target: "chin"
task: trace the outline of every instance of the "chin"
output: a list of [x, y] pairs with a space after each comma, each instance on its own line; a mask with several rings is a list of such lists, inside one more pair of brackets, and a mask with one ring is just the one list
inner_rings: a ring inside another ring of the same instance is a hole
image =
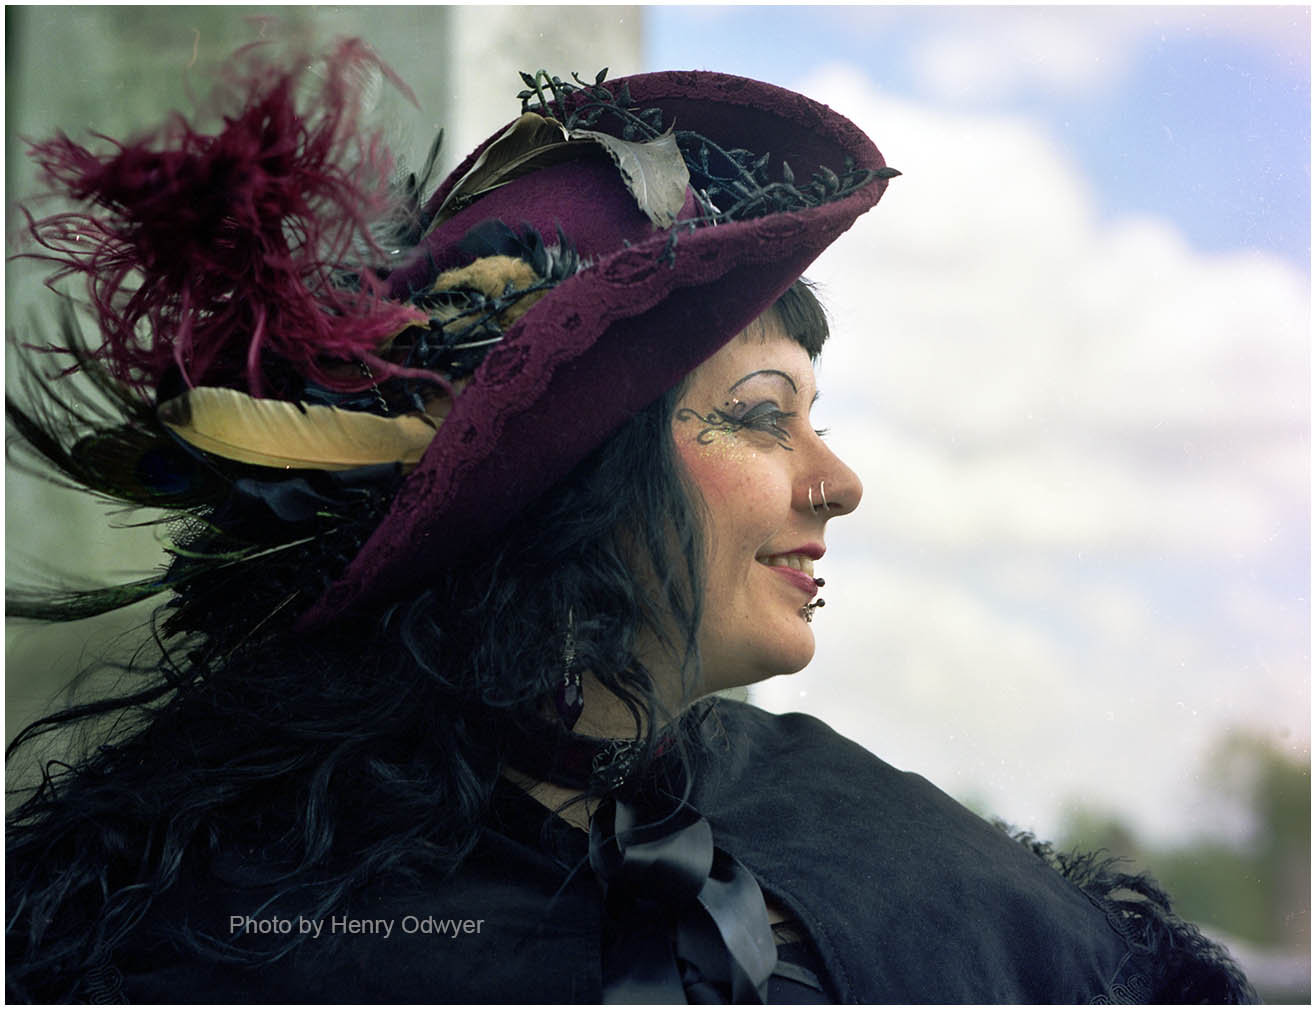
[[[804, 669], [812, 660], [815, 649], [813, 630], [800, 618], [799, 628], [791, 628], [790, 633], [776, 638], [770, 645], [763, 643], [759, 648], [755, 648], [756, 643], [741, 643], [734, 656], [727, 656], [720, 662], [706, 662], [704, 670], [705, 693], [749, 686], [774, 677], [794, 674]], [[704, 650], [704, 656], [709, 656], [708, 650]]]

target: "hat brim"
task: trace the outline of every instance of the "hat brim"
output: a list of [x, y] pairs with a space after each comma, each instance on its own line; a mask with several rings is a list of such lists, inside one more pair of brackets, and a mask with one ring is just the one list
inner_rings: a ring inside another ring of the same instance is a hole
[[[612, 253], [557, 286], [512, 327], [477, 369], [415, 470], [408, 477], [378, 527], [339, 579], [304, 618], [304, 625], [399, 595], [423, 583], [432, 566], [447, 565], [485, 544], [637, 412], [673, 386], [766, 310], [855, 219], [878, 202], [887, 180], [878, 177], [847, 195], [816, 207], [679, 232], [670, 256], [668, 230]], [[839, 169], [849, 160], [859, 169], [882, 169], [886, 162], [868, 137], [843, 117], [801, 95], [757, 81], [706, 72], [648, 74], [625, 79], [636, 106], [662, 108], [667, 121], [716, 139], [722, 146], [769, 152], [774, 173], [784, 159], [800, 176], [822, 165]], [[496, 133], [451, 175], [433, 199], [439, 202]]]

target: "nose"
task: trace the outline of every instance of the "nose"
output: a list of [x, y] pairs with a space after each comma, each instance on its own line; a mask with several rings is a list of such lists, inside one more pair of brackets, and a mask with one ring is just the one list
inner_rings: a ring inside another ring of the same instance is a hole
[[804, 476], [797, 484], [795, 506], [826, 519], [851, 513], [857, 508], [863, 493], [863, 485], [858, 475], [835, 454], [816, 434], [806, 464], [802, 469]]

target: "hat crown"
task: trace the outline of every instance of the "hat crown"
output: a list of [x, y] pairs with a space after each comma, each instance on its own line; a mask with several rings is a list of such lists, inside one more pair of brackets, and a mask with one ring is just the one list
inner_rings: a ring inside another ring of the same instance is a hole
[[[641, 244], [660, 231], [639, 206], [608, 157], [583, 152], [579, 158], [537, 170], [480, 197], [434, 229], [417, 248], [407, 263], [389, 277], [390, 297], [405, 299], [437, 273], [469, 262], [473, 255], [461, 246], [470, 231], [483, 222], [497, 220], [517, 228], [529, 226], [551, 243], [560, 230], [582, 260], [592, 261], [630, 245]], [[693, 194], [688, 194], [682, 217], [693, 214]]]
[[[647, 116], [646, 126], [700, 135], [698, 139], [719, 154], [752, 152], [761, 157], [768, 178], [804, 179], [821, 167], [840, 173], [849, 165], [861, 171], [885, 168], [885, 162], [870, 139], [849, 121], [804, 96], [766, 83], [707, 71], [645, 73], [605, 82], [610, 101], [603, 115], [582, 116], [591, 129], [637, 140], [645, 139], [635, 123]], [[392, 296], [404, 298], [437, 272], [468, 262], [472, 256], [459, 248], [463, 237], [472, 228], [491, 219], [516, 227], [529, 224], [548, 240], [560, 229], [583, 260], [593, 261], [651, 238], [662, 230], [647, 216], [601, 148], [585, 145], [573, 159], [535, 170], [482, 195], [429, 231], [408, 262], [389, 277]], [[434, 215], [471, 171], [514, 124], [508, 124], [478, 145], [440, 185], [427, 203], [426, 212]], [[589, 88], [567, 87], [549, 108], [530, 107], [532, 111], [561, 116], [570, 126], [576, 114], [594, 104]], [[687, 221], [700, 216], [694, 193], [689, 187], [678, 219]], [[752, 216], [769, 216], [777, 209], [766, 203]], [[871, 181], [878, 195], [885, 188], [885, 178]]]

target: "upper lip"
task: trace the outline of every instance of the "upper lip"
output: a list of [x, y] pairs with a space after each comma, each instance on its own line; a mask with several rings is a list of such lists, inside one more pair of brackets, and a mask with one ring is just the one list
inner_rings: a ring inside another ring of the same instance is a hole
[[788, 555], [801, 555], [816, 561], [822, 558], [825, 552], [825, 547], [817, 543], [808, 543], [791, 549], [783, 550], [771, 550], [762, 552], [758, 555], [759, 559], [770, 557]]

